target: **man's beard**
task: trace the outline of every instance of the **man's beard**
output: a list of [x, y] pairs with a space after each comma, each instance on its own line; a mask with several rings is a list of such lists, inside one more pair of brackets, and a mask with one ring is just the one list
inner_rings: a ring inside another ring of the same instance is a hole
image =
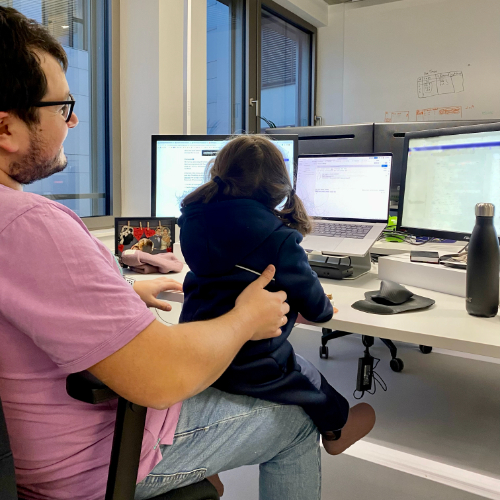
[[21, 184], [27, 185], [39, 180], [44, 179], [56, 173], [63, 171], [67, 165], [67, 160], [65, 157], [61, 158], [61, 149], [54, 158], [47, 159], [43, 159], [43, 142], [35, 133], [31, 133], [29, 150], [21, 160], [10, 164], [9, 176], [14, 180]]

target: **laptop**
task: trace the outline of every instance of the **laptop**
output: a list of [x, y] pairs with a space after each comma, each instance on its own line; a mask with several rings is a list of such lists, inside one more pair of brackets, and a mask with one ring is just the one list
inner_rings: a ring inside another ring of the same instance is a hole
[[353, 256], [365, 256], [387, 225], [389, 210], [390, 184], [392, 162], [392, 154], [386, 154], [350, 154], [304, 155], [299, 156], [295, 188], [297, 194], [302, 200], [309, 215], [315, 220], [313, 232], [305, 237], [301, 244], [307, 250], [319, 251], [326, 255]]

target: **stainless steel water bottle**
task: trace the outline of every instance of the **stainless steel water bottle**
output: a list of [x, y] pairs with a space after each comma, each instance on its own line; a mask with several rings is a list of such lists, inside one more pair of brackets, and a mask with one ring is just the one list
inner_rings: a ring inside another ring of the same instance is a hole
[[498, 311], [499, 295], [499, 260], [500, 254], [498, 237], [493, 222], [495, 206], [489, 203], [480, 203], [475, 206], [476, 223], [471, 236], [468, 248], [466, 279], [466, 310], [471, 315], [485, 317], [491, 317], [496, 315]]

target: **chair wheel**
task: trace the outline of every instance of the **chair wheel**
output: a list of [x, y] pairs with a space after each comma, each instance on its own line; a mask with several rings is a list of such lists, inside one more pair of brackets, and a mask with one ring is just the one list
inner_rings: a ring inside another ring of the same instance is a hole
[[424, 354], [428, 354], [432, 352], [432, 346], [430, 346], [420, 345], [419, 347], [420, 351]]
[[403, 370], [404, 366], [404, 365], [403, 361], [399, 358], [392, 358], [390, 362], [390, 368], [395, 372], [400, 372]]
[[328, 346], [320, 346], [319, 349], [319, 354], [320, 358], [328, 359], [329, 355], [329, 351]]

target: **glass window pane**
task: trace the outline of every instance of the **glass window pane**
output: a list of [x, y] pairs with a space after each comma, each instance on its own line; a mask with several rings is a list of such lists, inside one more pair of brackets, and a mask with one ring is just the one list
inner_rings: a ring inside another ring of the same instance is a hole
[[271, 123], [277, 126], [303, 126], [310, 125], [310, 99], [311, 47], [312, 39], [311, 35], [263, 8], [261, 22], [261, 124], [261, 128], [267, 128]]
[[67, 78], [71, 92], [76, 100], [74, 111], [79, 118], [79, 126], [69, 131], [64, 146], [65, 153], [68, 159], [68, 165], [64, 171], [25, 187], [25, 191], [36, 193], [56, 200], [75, 211], [81, 217], [110, 215], [110, 183], [109, 160], [106, 144], [110, 142], [107, 134], [106, 79], [107, 63], [105, 53], [102, 48], [106, 36], [105, 29], [105, 1], [93, 2], [86, 0], [0, 0], [0, 5], [13, 7], [25, 15], [45, 25], [64, 47], [68, 58]]
[[243, 4], [243, 0], [207, 0], [207, 134], [228, 134], [243, 130], [243, 109], [242, 105], [243, 91]]

